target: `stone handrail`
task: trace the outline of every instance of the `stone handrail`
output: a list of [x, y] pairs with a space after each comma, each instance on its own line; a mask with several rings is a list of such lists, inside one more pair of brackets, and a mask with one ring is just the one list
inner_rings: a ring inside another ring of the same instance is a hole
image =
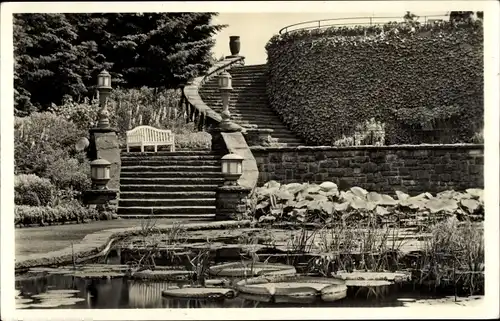
[[244, 56], [238, 56], [236, 57], [228, 57], [221, 61], [219, 61], [212, 66], [205, 75], [190, 80], [184, 87], [182, 91], [183, 92], [180, 104], [185, 104], [188, 120], [196, 122], [198, 129], [201, 130], [204, 128], [216, 125], [221, 122], [222, 119], [220, 114], [212, 110], [202, 99], [199, 93], [200, 87], [207, 81], [213, 77], [218, 75], [224, 71], [229, 69], [235, 65], [243, 64]]

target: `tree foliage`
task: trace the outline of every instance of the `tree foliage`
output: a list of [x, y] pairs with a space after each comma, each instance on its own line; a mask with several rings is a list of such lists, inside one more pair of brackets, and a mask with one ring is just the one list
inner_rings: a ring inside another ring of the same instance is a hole
[[94, 94], [96, 76], [103, 69], [107, 69], [113, 75], [113, 84], [128, 88], [139, 88], [145, 86], [155, 88], [175, 88], [210, 67], [212, 54], [211, 50], [214, 44], [213, 35], [226, 26], [211, 24], [211, 20], [217, 13], [201, 12], [203, 13], [123, 13], [18, 14], [14, 16], [15, 94], [15, 107], [18, 114], [26, 114], [34, 110], [44, 110], [52, 104], [60, 104], [67, 94], [77, 101], [85, 97], [90, 97]]

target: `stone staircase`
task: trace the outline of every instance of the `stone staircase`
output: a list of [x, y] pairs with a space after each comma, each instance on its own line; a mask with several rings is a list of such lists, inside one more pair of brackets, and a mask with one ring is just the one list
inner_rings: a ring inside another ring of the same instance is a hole
[[129, 153], [122, 151], [121, 155], [120, 196], [118, 204], [118, 215], [124, 218], [151, 217], [181, 217], [214, 218], [215, 214], [215, 200], [217, 187], [223, 184], [223, 178], [221, 173], [220, 156], [209, 150], [201, 151], [185, 151], [149, 153], [131, 152]]
[[[233, 91], [231, 92], [229, 108], [231, 115], [231, 119], [242, 127], [251, 128], [273, 129], [271, 136], [276, 144], [282, 146], [294, 146], [303, 145], [302, 141], [291, 132], [282, 122], [278, 115], [269, 107], [266, 90], [267, 74], [267, 65], [260, 65], [240, 66], [231, 68], [229, 71], [232, 77], [232, 83]], [[202, 99], [210, 108], [219, 113], [222, 111], [222, 103], [218, 83], [218, 78], [214, 77], [201, 86], [199, 93]]]

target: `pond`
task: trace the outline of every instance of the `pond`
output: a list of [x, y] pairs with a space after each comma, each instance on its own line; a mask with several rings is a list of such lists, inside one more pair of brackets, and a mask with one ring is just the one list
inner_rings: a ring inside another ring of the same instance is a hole
[[158, 308], [244, 308], [295, 307], [393, 307], [404, 306], [406, 302], [425, 299], [442, 299], [445, 295], [439, 296], [424, 293], [425, 291], [415, 290], [411, 287], [399, 285], [389, 285], [382, 296], [367, 295], [367, 291], [359, 293], [349, 288], [345, 298], [332, 302], [325, 302], [321, 300], [302, 302], [298, 301], [291, 303], [277, 303], [272, 300], [268, 302], [246, 296], [241, 293], [232, 298], [206, 299], [191, 299], [167, 297], [162, 297], [162, 291], [174, 288], [191, 287], [185, 282], [155, 281], [132, 280], [126, 277], [96, 278], [85, 278], [67, 275], [49, 274], [50, 275], [22, 277], [16, 280], [17, 300], [17, 308], [28, 309], [50, 308], [61, 309], [85, 309]]

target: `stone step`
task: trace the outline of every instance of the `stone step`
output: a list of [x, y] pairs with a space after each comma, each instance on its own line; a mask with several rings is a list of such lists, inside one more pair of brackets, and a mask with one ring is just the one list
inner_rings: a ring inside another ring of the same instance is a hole
[[148, 156], [146, 157], [153, 156], [203, 156], [207, 155], [210, 156], [217, 155], [217, 153], [213, 151], [209, 150], [183, 150], [172, 152], [168, 151], [148, 152], [126, 152], [126, 148], [122, 148], [121, 152], [121, 156], [123, 157], [134, 156]]
[[194, 215], [199, 214], [206, 214], [204, 215], [212, 214], [216, 212], [215, 206], [182, 206], [160, 207], [143, 207], [139, 206], [127, 207], [123, 207], [119, 206], [117, 209], [117, 214], [120, 215], [122, 214], [127, 215], [153, 215], [160, 214], [158, 215], [173, 214], [175, 215], [186, 214]]
[[161, 218], [180, 219], [192, 219], [192, 221], [213, 221], [215, 218], [215, 214], [192, 214], [194, 215], [188, 214], [157, 214], [152, 216], [145, 214], [119, 214], [118, 216], [123, 219], [157, 219]]
[[167, 207], [190, 206], [215, 206], [215, 198], [196, 199], [193, 198], [189, 199], [120, 199], [118, 205], [120, 207], [156, 207]]
[[145, 171], [137, 172], [122, 172], [120, 176], [122, 178], [173, 178], [177, 177], [194, 178], [219, 178], [223, 176], [220, 170], [216, 172], [202, 172], [204, 171], [196, 172], [191, 172], [173, 171], [167, 172], [149, 171], [143, 172]]
[[197, 184], [171, 185], [165, 185], [143, 184], [126, 184], [128, 185], [120, 184], [120, 195], [124, 192], [162, 192], [160, 193], [166, 192], [170, 193], [171, 192], [215, 192], [218, 187], [223, 184]]
[[[233, 89], [230, 96], [231, 98], [236, 96], [251, 97], [262, 97], [264, 94], [267, 99], [267, 92], [265, 87], [258, 87], [252, 86], [244, 88], [242, 87], [237, 87]], [[215, 88], [203, 88], [199, 91], [201, 95], [207, 97], [212, 97], [217, 99], [221, 99], [221, 94], [219, 89]]]
[[120, 178], [120, 185], [182, 185], [186, 184], [189, 185], [202, 185], [215, 184], [219, 185], [224, 182], [224, 178], [181, 178], [183, 177], [175, 178], [157, 178], [135, 177], [131, 178], [125, 177]]
[[181, 160], [161, 159], [157, 159], [153, 160], [149, 159], [133, 159], [123, 160], [122, 158], [122, 166], [174, 166], [178, 165], [183, 166], [215, 166], [220, 165], [220, 160]]
[[125, 174], [128, 172], [174, 172], [179, 174], [183, 172], [195, 172], [193, 171], [202, 172], [220, 172], [221, 168], [221, 165], [213, 166], [188, 166], [177, 165], [173, 166], [121, 166], [121, 175]]
[[178, 161], [201, 160], [206, 160], [210, 161], [215, 160], [219, 160], [221, 157], [218, 155], [212, 155], [214, 154], [208, 155], [178, 155], [160, 154], [150, 153], [148, 156], [143, 153], [137, 153], [137, 155], [129, 155], [121, 157], [122, 161], [135, 160], [159, 160]]
[[192, 199], [215, 198], [216, 196], [216, 191], [188, 191], [166, 192], [124, 192], [123, 190], [120, 194], [120, 201], [126, 199]]

